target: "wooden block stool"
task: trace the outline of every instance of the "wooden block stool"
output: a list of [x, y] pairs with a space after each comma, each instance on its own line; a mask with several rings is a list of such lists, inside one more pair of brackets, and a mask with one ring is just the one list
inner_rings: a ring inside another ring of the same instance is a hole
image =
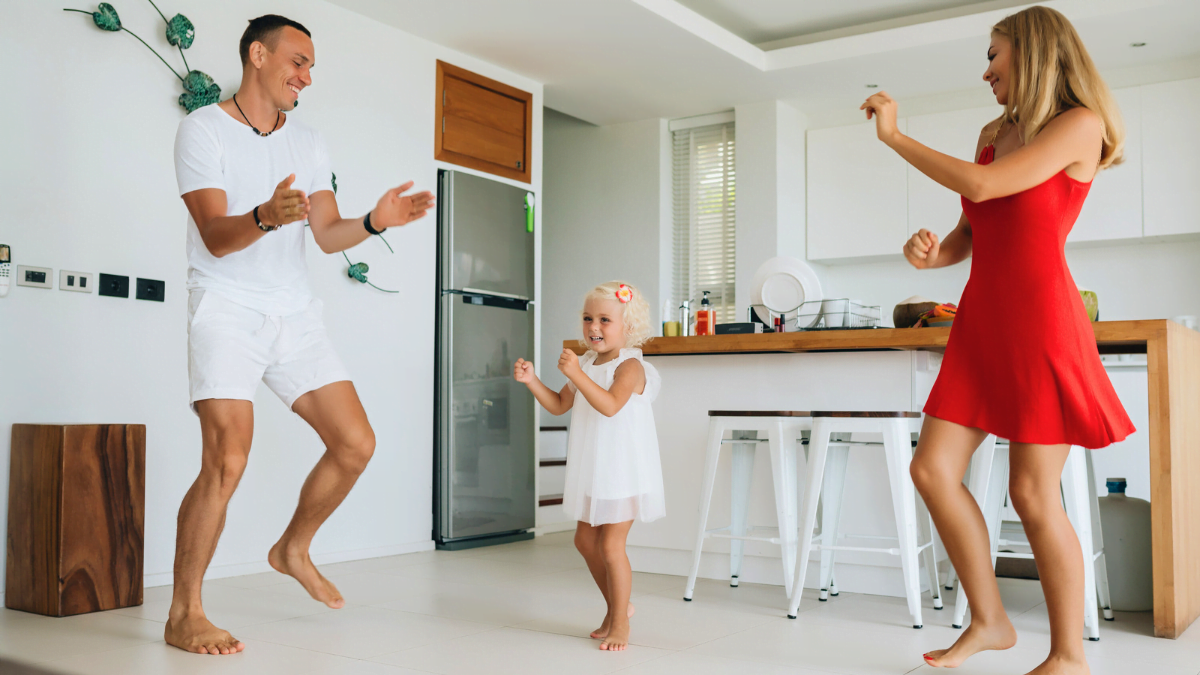
[[[914, 629], [923, 627], [919, 573], [920, 559], [923, 551], [935, 608], [941, 608], [940, 584], [936, 567], [932, 522], [922, 508], [919, 518], [916, 493], [909, 471], [912, 457], [912, 434], [919, 431], [921, 414], [913, 412], [813, 412], [813, 427], [809, 444], [806, 477], [800, 521], [800, 553], [788, 613], [789, 618], [796, 618], [811, 551], [821, 550], [821, 586], [823, 599], [831, 584], [833, 571], [833, 552], [840, 550], [881, 552], [900, 556], [908, 607]], [[897, 534], [898, 546], [886, 548], [848, 547], [838, 545], [838, 523], [849, 443], [831, 440], [831, 435], [840, 433], [882, 433]], [[824, 503], [821, 533], [813, 537], [819, 500]], [[918, 534], [927, 539], [923, 545], [918, 542]], [[827, 461], [830, 475], [826, 476]]]
[[[792, 590], [792, 574], [796, 558], [796, 451], [804, 431], [811, 428], [811, 413], [804, 411], [709, 411], [709, 430], [701, 497], [698, 532], [684, 598], [691, 602], [700, 564], [703, 542], [708, 537], [731, 539], [730, 586], [738, 586], [745, 541], [762, 541], [780, 545], [786, 594], [790, 597]], [[769, 445], [779, 535], [772, 537], [750, 536], [750, 532], [769, 528], [747, 525], [751, 481], [757, 445], [764, 442]], [[732, 444], [731, 525], [719, 528], [706, 529], [721, 448], [725, 444]], [[723, 438], [726, 431], [732, 431], [732, 439]], [[757, 439], [757, 433], [766, 433], [767, 439]]]
[[143, 543], [145, 475], [145, 425], [42, 425], [14, 424], [12, 432], [7, 541], [6, 608], [53, 616], [66, 616], [143, 604]]

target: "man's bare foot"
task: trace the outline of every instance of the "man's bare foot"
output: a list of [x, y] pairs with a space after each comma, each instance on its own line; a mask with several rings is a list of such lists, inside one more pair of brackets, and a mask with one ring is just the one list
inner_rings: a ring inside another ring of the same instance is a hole
[[[610, 630], [611, 620], [607, 614], [601, 626], [601, 627], [589, 634], [592, 639], [601, 639], [606, 638]], [[628, 606], [627, 618], [632, 618], [636, 611], [635, 607], [631, 602]]]
[[282, 539], [269, 550], [268, 561], [272, 568], [297, 580], [309, 593], [312, 598], [321, 602], [334, 609], [341, 609], [344, 605], [344, 599], [336, 587], [319, 573], [306, 551], [289, 551]]
[[179, 619], [171, 618], [167, 621], [164, 633], [164, 639], [166, 643], [189, 652], [200, 654], [221, 655], [233, 654], [243, 651], [245, 644], [233, 637], [230, 633], [215, 626], [203, 615]]
[[627, 648], [629, 640], [630, 629], [628, 618], [625, 621], [615, 622], [610, 629], [609, 633], [602, 642], [599, 649], [610, 651], [621, 651]]
[[931, 667], [952, 668], [958, 667], [968, 658], [978, 652], [988, 650], [1007, 650], [1017, 643], [1017, 634], [1011, 623], [1006, 618], [1002, 626], [989, 627], [974, 621], [968, 625], [964, 632], [951, 648], [943, 650], [934, 650], [924, 655], [926, 661]]
[[1089, 675], [1090, 670], [1085, 660], [1081, 654], [1078, 660], [1051, 655], [1044, 662], [1034, 669], [1027, 675]]

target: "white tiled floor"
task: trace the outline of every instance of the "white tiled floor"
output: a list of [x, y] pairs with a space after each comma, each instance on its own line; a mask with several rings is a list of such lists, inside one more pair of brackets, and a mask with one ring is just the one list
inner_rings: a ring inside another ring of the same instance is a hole
[[[329, 565], [322, 569], [344, 591], [348, 606], [335, 612], [312, 600], [288, 577], [270, 573], [207, 582], [204, 601], [211, 617], [249, 645], [243, 654], [227, 657], [190, 655], [165, 645], [161, 639], [171, 589], [148, 588], [143, 607], [58, 619], [0, 609], [0, 656], [63, 673], [130, 675], [194, 674], [255, 675], [337, 673], [350, 675], [457, 674], [577, 674], [623, 672], [632, 675], [714, 675], [728, 673], [779, 675], [933, 673], [922, 661], [922, 652], [951, 644], [959, 632], [949, 627], [950, 609], [936, 613], [927, 602], [924, 630], [911, 629], [903, 599], [845, 593], [821, 604], [807, 591], [797, 621], [785, 619], [782, 588], [700, 580], [692, 603], [681, 601], [685, 580], [675, 576], [635, 574], [632, 647], [621, 653], [600, 652], [586, 634], [602, 620], [604, 605], [567, 533], [509, 545], [458, 552], [431, 552]], [[1200, 675], [1200, 628], [1193, 628], [1175, 642], [1153, 638], [1150, 613], [1118, 613], [1116, 621], [1102, 624], [1102, 641], [1085, 645], [1093, 674]], [[1037, 582], [1002, 580], [1003, 597], [1021, 636], [1016, 649], [974, 657], [960, 672], [992, 675], [1024, 673], [1042, 660], [1049, 643], [1045, 609]]]

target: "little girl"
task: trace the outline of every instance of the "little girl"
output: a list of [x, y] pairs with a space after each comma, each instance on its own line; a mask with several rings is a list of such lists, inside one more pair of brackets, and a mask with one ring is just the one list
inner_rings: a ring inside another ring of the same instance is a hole
[[597, 286], [586, 296], [582, 316], [583, 345], [588, 351], [580, 360], [571, 349], [564, 349], [557, 366], [569, 381], [560, 392], [554, 392], [538, 379], [531, 363], [521, 359], [514, 366], [514, 379], [527, 385], [537, 400], [554, 416], [572, 411], [568, 447], [567, 472], [563, 498], [564, 510], [578, 521], [575, 542], [608, 605], [602, 626], [590, 635], [601, 640], [600, 650], [620, 651], [627, 647], [634, 608], [629, 602], [633, 575], [625, 550], [626, 538], [635, 518], [647, 523], [665, 516], [664, 493], [656, 431], [651, 405], [662, 383], [655, 368], [643, 360], [639, 346], [652, 336], [648, 303], [635, 287], [616, 281]]

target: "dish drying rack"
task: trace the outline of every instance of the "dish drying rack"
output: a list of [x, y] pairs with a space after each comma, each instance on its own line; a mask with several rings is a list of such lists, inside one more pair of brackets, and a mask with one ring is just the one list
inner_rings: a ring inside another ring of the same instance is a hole
[[768, 330], [773, 326], [774, 318], [783, 316], [786, 331], [839, 330], [865, 329], [878, 328], [881, 323], [881, 307], [877, 305], [866, 305], [846, 298], [806, 301], [792, 311], [776, 312], [762, 305], [752, 305], [752, 309], [758, 316], [769, 320]]

